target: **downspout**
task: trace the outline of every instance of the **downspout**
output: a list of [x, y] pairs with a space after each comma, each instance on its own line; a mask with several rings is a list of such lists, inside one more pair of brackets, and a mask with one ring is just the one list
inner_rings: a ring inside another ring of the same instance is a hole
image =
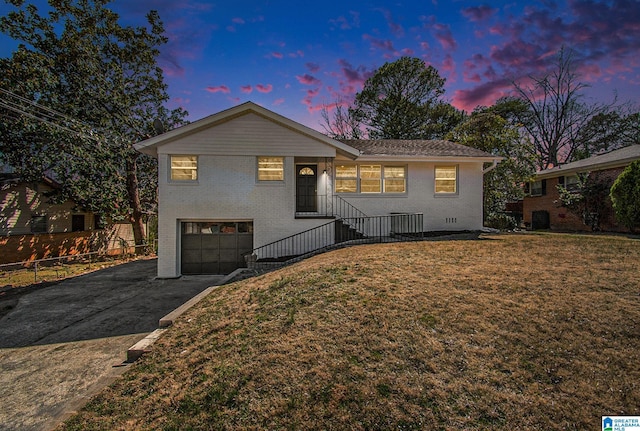
[[483, 170], [483, 175], [491, 171], [496, 168], [498, 163], [501, 159], [493, 159], [492, 165], [484, 169]]

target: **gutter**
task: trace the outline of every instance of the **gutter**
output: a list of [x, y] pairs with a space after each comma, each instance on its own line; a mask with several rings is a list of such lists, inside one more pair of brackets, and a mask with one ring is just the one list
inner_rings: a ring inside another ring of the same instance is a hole
[[502, 158], [498, 158], [500, 159], [493, 159], [492, 164], [492, 165], [484, 169], [483, 170], [483, 175], [491, 171], [496, 168], [500, 160], [501, 162]]

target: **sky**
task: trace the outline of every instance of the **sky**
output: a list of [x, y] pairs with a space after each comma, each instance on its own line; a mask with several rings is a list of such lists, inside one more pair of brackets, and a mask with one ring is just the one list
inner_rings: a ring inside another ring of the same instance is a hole
[[[529, 76], [542, 77], [551, 70], [562, 47], [573, 50], [579, 81], [589, 85], [585, 92], [586, 101], [611, 102], [617, 93], [618, 102], [640, 102], [640, 0], [601, 1], [587, 0], [491, 1], [443, 0], [351, 1], [327, 0], [320, 2], [273, 0], [115, 0], [108, 6], [120, 15], [123, 25], [144, 25], [147, 11], [157, 9], [165, 26], [168, 43], [162, 48], [159, 62], [169, 86], [170, 108], [182, 107], [189, 112], [189, 120], [194, 121], [249, 100], [322, 132], [321, 109], [339, 102], [349, 103], [376, 69], [403, 56], [417, 57], [435, 68], [446, 79], [444, 99], [459, 109], [469, 112], [479, 105], [490, 106], [500, 97], [513, 94], [513, 82], [526, 83]], [[8, 57], [18, 44], [0, 34], [0, 57]], [[0, 15], [13, 8], [0, 2]], [[32, 1], [35, 5], [46, 5], [45, 1]]]

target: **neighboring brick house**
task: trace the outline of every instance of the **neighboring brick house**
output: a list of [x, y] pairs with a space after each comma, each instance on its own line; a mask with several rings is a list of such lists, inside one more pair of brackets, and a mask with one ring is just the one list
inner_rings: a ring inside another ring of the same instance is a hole
[[[523, 223], [532, 230], [541, 229], [580, 231], [590, 231], [591, 227], [584, 224], [581, 218], [562, 206], [557, 186], [562, 185], [570, 189], [572, 185], [576, 183], [579, 174], [588, 173], [602, 180], [606, 180], [612, 183], [631, 162], [640, 159], [640, 144], [623, 148], [538, 172], [532, 182], [527, 185], [527, 194], [523, 202]], [[628, 230], [616, 221], [610, 202], [607, 197], [607, 208], [600, 217], [600, 230], [614, 232], [624, 232]]]

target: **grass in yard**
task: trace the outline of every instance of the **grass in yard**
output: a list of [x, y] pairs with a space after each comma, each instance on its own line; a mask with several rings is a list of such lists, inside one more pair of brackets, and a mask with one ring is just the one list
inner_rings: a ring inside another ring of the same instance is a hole
[[184, 315], [125, 375], [59, 428], [64, 430], [315, 429], [438, 429], [442, 430], [529, 429], [566, 430], [600, 429], [601, 415], [640, 415], [640, 241], [621, 237], [523, 234], [486, 236], [477, 241], [443, 241], [359, 246], [321, 255], [282, 270], [222, 287]]

